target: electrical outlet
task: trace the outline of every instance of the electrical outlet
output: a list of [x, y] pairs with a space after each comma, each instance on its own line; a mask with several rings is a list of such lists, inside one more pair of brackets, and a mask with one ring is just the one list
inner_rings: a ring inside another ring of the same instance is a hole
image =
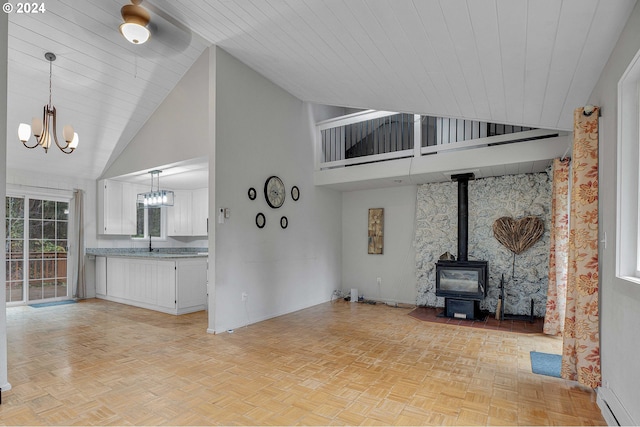
[[244, 301], [246, 301], [248, 299], [248, 295], [247, 292], [242, 292], [241, 296], [241, 300]]
[[381, 284], [381, 279], [379, 276], [377, 279], [377, 285], [380, 286]]

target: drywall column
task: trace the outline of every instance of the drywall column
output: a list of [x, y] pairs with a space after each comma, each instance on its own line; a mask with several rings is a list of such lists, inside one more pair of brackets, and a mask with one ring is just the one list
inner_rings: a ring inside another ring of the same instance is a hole
[[216, 218], [217, 220], [216, 208], [216, 140], [216, 46], [208, 47], [208, 58], [209, 64], [208, 81], [209, 85], [208, 90], [209, 97], [208, 102], [208, 147], [209, 169], [208, 177], [209, 181], [208, 188], [209, 194], [208, 201], [209, 205], [208, 210], [208, 272], [207, 279], [208, 299], [207, 303], [208, 309], [208, 322], [207, 333], [215, 333], [215, 305], [216, 283], [215, 279], [216, 265], [215, 261], [216, 257]]
[[[8, 41], [8, 14], [3, 13], [0, 17], [0, 99], [5, 100], [0, 106], [0, 143], [0, 164], [5, 166], [0, 174], [0, 197], [3, 201], [6, 196], [6, 154], [7, 118], [7, 85]], [[0, 294], [0, 387], [4, 392], [12, 387], [8, 382], [7, 357], [7, 338], [6, 315], [6, 296], [4, 290]], [[0, 245], [0, 257], [3, 261], [0, 264], [0, 277], [5, 277], [5, 261], [6, 255], [5, 244]], [[5, 208], [0, 209], [0, 224], [5, 225]], [[4, 226], [0, 226], [0, 241], [5, 242], [5, 235], [6, 231]]]

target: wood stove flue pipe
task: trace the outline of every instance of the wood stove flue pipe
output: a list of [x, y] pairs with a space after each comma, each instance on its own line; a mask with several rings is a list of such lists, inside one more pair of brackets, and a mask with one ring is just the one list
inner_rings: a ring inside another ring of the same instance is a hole
[[474, 179], [474, 173], [464, 173], [462, 174], [452, 175], [451, 179], [458, 182], [458, 261], [468, 261], [468, 183], [469, 179]]

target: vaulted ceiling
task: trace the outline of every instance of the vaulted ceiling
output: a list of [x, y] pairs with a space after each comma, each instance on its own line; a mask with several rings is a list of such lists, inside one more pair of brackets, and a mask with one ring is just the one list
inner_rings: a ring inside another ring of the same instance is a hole
[[[145, 0], [142, 4], [152, 11], [153, 37], [146, 45], [131, 45], [119, 35], [120, 9], [127, 0], [60, 0], [45, 2], [45, 14], [9, 14], [8, 167], [96, 179], [111, 159], [118, 155], [209, 43], [218, 45], [300, 99], [321, 104], [420, 113], [571, 131], [573, 109], [586, 103], [636, 0], [203, 0]], [[80, 147], [68, 156], [52, 147], [46, 155], [42, 149], [27, 150], [17, 139], [17, 125], [39, 115], [48, 99], [48, 63], [43, 57], [48, 50], [59, 56], [53, 64], [53, 103], [58, 111], [60, 125], [71, 123], [80, 136]]]

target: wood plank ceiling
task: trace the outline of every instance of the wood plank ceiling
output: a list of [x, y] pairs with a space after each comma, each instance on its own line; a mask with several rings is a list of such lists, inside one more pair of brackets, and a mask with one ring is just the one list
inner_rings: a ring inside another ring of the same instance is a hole
[[[15, 13], [9, 14], [8, 115], [7, 154], [9, 167], [58, 175], [94, 179], [101, 175], [110, 158], [118, 154], [132, 138], [209, 44], [199, 36], [187, 33], [154, 15], [153, 20], [165, 34], [155, 36], [144, 46], [133, 46], [119, 34], [118, 27], [122, 21], [119, 10], [126, 2], [122, 0], [58, 0], [45, 3], [46, 13], [21, 15]], [[53, 63], [52, 101], [58, 112], [58, 134], [61, 139], [63, 125], [72, 124], [80, 136], [79, 148], [72, 155], [66, 155], [52, 146], [47, 154], [40, 148], [29, 150], [23, 147], [16, 136], [19, 122], [31, 123], [32, 116], [42, 117], [42, 109], [48, 100], [48, 81], [49, 65], [43, 54], [48, 51], [55, 53], [58, 59]]]
[[[39, 15], [9, 15], [9, 112], [8, 157], [11, 167], [89, 178], [98, 178], [111, 157], [119, 153], [209, 43], [216, 44], [302, 100], [323, 104], [419, 113], [571, 131], [573, 109], [586, 103], [636, 0], [323, 0], [147, 0], [143, 2], [162, 10], [194, 32], [187, 34], [174, 25], [170, 34], [160, 35], [141, 47], [126, 43], [116, 30], [121, 21], [119, 10], [126, 0], [59, 0], [46, 3], [47, 13]], [[42, 55], [51, 50], [60, 58], [54, 64], [53, 100], [60, 114], [59, 123], [72, 123], [80, 134], [81, 148], [66, 158], [54, 148], [47, 155], [23, 148], [14, 135], [18, 125], [39, 114], [47, 98], [47, 64]]]

